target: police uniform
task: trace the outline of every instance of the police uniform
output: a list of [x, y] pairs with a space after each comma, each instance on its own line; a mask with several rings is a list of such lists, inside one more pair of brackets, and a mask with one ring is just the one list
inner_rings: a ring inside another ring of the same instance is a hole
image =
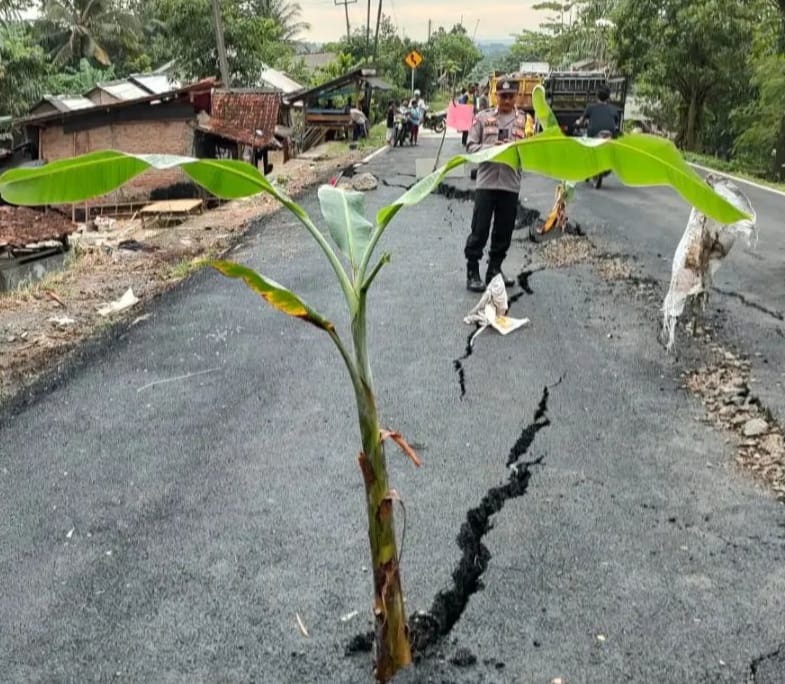
[[[490, 233], [491, 241], [485, 283], [489, 283], [493, 276], [501, 272], [501, 266], [509, 248], [516, 218], [522, 173], [520, 169], [514, 169], [503, 163], [487, 162], [479, 165], [477, 173], [475, 201], [470, 234], [465, 244], [465, 255], [467, 262], [467, 288], [473, 291], [480, 291], [484, 289], [479, 278], [479, 264]], [[509, 114], [502, 114], [497, 107], [478, 113], [469, 132], [466, 148], [471, 153], [496, 146], [500, 138], [500, 131], [506, 132], [506, 139], [511, 141], [526, 138], [526, 113], [513, 109]], [[517, 93], [517, 83], [501, 79], [497, 85], [497, 93]], [[515, 282], [505, 279], [505, 285], [511, 285]], [[494, 227], [491, 233], [491, 221]]]

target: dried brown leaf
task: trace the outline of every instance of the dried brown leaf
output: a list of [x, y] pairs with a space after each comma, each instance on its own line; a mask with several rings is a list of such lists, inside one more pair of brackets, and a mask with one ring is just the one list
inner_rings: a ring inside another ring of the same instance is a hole
[[392, 439], [412, 462], [419, 468], [422, 464], [422, 463], [416, 452], [399, 432], [382, 429], [380, 430], [381, 440], [383, 441], [388, 438]]

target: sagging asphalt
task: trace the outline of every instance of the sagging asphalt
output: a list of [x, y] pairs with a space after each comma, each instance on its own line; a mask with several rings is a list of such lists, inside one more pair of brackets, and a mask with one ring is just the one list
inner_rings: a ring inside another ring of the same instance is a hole
[[[415, 443], [425, 463], [420, 470], [390, 447], [391, 482], [407, 505], [403, 576], [409, 611], [429, 610], [463, 556], [455, 539], [469, 511], [509, 478], [508, 456], [535, 415], [547, 385], [549, 425], [535, 434], [525, 459], [535, 461], [524, 493], [505, 502], [482, 541], [491, 555], [481, 584], [448, 636], [399, 679], [412, 682], [651, 682], [782, 682], [785, 677], [785, 508], [734, 464], [723, 435], [699, 421], [703, 407], [680, 389], [681, 357], [666, 354], [656, 338], [659, 314], [650, 302], [600, 278], [587, 266], [537, 271], [510, 314], [529, 317], [533, 324], [506, 337], [483, 332], [465, 363], [465, 397], [461, 397], [453, 361], [464, 353], [469, 329], [461, 320], [477, 297], [465, 291], [462, 251], [472, 204], [435, 195], [398, 215], [381, 245], [393, 255], [371, 292], [371, 351], [382, 421]], [[319, 331], [275, 312], [237, 283], [205, 271], [149, 308], [150, 318], [131, 327], [30, 405], [2, 416], [0, 431], [0, 681], [371, 682], [370, 656], [344, 656], [346, 643], [369, 628], [371, 590], [356, 420], [349, 382], [332, 345]], [[636, 258], [645, 275], [667, 282], [672, 256], [689, 209], [670, 191], [621, 188], [612, 178], [598, 194], [581, 186], [572, 214], [593, 241]], [[345, 329], [346, 317], [330, 269], [295, 219], [282, 212], [263, 221], [233, 257], [284, 283]], [[739, 248], [717, 274], [717, 287], [777, 312], [785, 310], [783, 243], [775, 231], [784, 199], [748, 190], [760, 217], [761, 239], [755, 257]], [[716, 295], [713, 304], [723, 310], [722, 334], [756, 356], [757, 390], [775, 412], [785, 409], [778, 373], [784, 368], [777, 319], [731, 295]], [[413, 180], [415, 156], [434, 156], [437, 140], [425, 137], [420, 148], [389, 151], [370, 162], [370, 170], [389, 182], [366, 196], [372, 212], [391, 201]], [[521, 202], [545, 212], [552, 199], [553, 181], [526, 177]], [[526, 235], [518, 234], [505, 267], [513, 274], [530, 265]], [[303, 202], [318, 217], [314, 191]], [[459, 151], [455, 139], [447, 139], [445, 155]], [[294, 614], [299, 614], [310, 634], [302, 636]]]

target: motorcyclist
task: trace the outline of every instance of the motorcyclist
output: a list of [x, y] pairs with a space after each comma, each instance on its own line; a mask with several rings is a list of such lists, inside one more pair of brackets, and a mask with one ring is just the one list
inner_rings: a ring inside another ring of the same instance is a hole
[[[619, 132], [619, 125], [620, 117], [619, 110], [608, 102], [610, 95], [610, 90], [606, 85], [602, 85], [598, 88], [597, 101], [588, 105], [580, 119], [576, 123], [577, 127], [587, 126], [586, 136], [590, 138], [601, 137], [608, 138], [617, 136]], [[597, 190], [602, 186], [603, 178], [610, 172], [604, 171], [591, 178], [587, 179], [587, 182], [592, 182]]]
[[619, 122], [619, 112], [616, 107], [608, 103], [610, 95], [610, 90], [607, 85], [602, 85], [598, 88], [597, 97], [597, 101], [592, 103], [587, 106], [583, 114], [576, 124], [579, 128], [587, 125], [587, 137], [596, 137], [604, 131], [609, 133], [614, 136], [618, 134]]

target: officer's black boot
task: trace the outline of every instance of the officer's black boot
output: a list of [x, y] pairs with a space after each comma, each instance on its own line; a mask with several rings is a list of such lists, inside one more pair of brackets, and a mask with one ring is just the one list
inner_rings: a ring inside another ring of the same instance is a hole
[[506, 277], [502, 271], [501, 266], [497, 264], [493, 263], [489, 263], [488, 268], [486, 272], [486, 277], [485, 281], [487, 285], [497, 274], [501, 274], [505, 286], [509, 287], [515, 284], [515, 281]]
[[481, 293], [485, 291], [485, 287], [481, 279], [479, 265], [477, 262], [467, 262], [467, 288], [469, 291]]

